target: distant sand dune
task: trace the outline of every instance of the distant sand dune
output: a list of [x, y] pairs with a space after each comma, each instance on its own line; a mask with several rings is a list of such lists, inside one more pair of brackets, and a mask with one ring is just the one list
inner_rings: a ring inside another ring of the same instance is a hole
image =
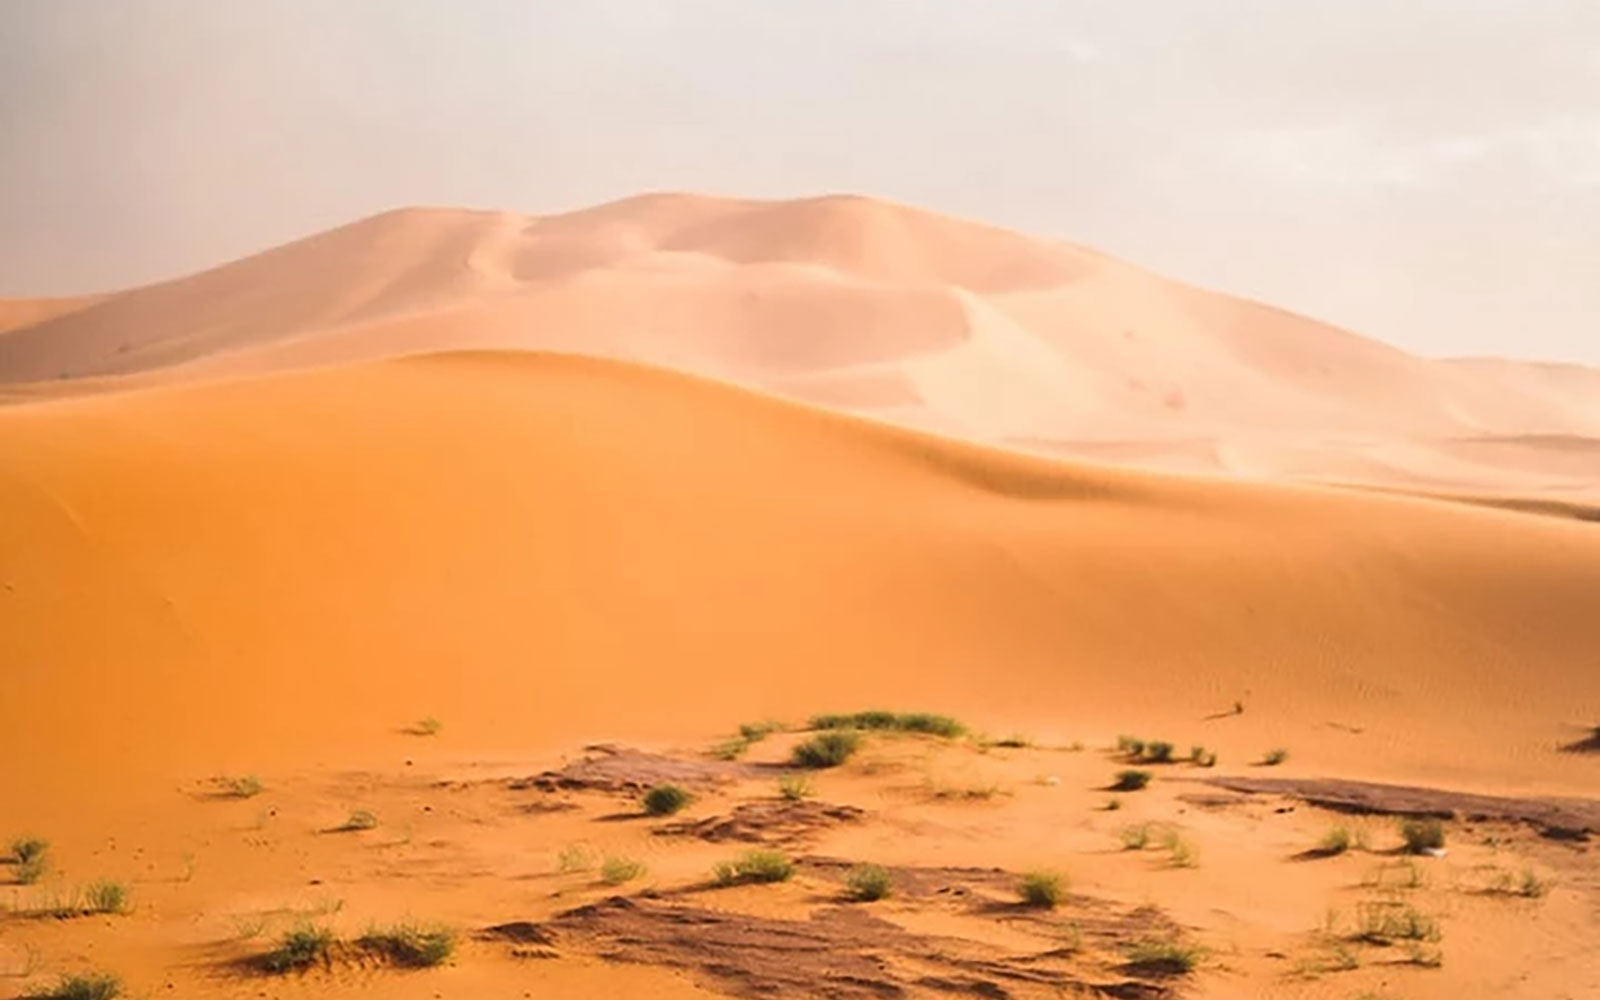
[[350, 363], [410, 353], [483, 348], [563, 351], [659, 364], [981, 442], [1224, 474], [1600, 502], [1600, 465], [1559, 442], [1600, 439], [1600, 371], [1490, 359], [1428, 360], [1278, 309], [1179, 284], [1085, 249], [866, 198], [837, 196], [773, 202], [653, 193], [557, 217], [428, 208], [390, 212], [185, 278], [92, 300], [0, 304], [0, 385], [0, 398], [21, 399]]

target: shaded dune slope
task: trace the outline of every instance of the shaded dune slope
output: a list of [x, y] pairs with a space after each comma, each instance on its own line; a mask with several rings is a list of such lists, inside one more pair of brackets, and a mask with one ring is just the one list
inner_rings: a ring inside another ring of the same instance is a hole
[[15, 407], [0, 411], [0, 657], [9, 665], [0, 721], [13, 757], [39, 763], [0, 776], [0, 796], [57, 804], [87, 790], [115, 796], [120, 772], [185, 775], [291, 766], [370, 746], [373, 736], [430, 713], [486, 746], [543, 747], [623, 732], [632, 738], [710, 731], [744, 717], [871, 703], [951, 708], [978, 719], [1097, 734], [1129, 721], [1197, 729], [1201, 715], [1243, 699], [1247, 714], [1206, 738], [1242, 757], [1282, 742], [1325, 772], [1563, 788], [1555, 740], [1600, 705], [1599, 645], [1600, 537], [1590, 525], [1402, 498], [1165, 478], [1013, 455], [842, 417], [660, 370], [560, 355], [464, 353]]

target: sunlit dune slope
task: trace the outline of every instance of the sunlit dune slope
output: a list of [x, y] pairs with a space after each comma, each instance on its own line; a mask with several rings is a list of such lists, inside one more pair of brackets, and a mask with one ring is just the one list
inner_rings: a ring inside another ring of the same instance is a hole
[[0, 770], [0, 798], [40, 810], [118, 794], [123, 773], [182, 777], [359, 758], [411, 720], [433, 714], [476, 747], [569, 746], [572, 739], [714, 731], [743, 718], [870, 703], [948, 708], [978, 720], [1094, 735], [1137, 724], [1194, 733], [1203, 716], [1243, 700], [1246, 713], [1207, 731], [1235, 760], [1283, 743], [1318, 771], [1545, 787], [1592, 781], [1587, 762], [1556, 753], [1558, 739], [1599, 710], [1600, 536], [1590, 524], [1363, 494], [1172, 479], [1021, 457], [837, 416], [660, 370], [558, 355], [466, 353], [8, 408], [0, 412], [0, 657], [8, 667], [0, 724], [13, 766]]
[[[451, 209], [412, 209], [386, 213], [185, 278], [116, 294], [61, 315], [45, 314], [0, 338], [0, 378], [13, 398], [338, 364], [411, 353], [473, 348], [556, 350], [665, 365], [952, 435], [1057, 454], [1246, 477], [1366, 483], [1429, 491], [1542, 497], [1572, 502], [1600, 501], [1600, 467], [1574, 467], [1554, 439], [1600, 440], [1600, 372], [1575, 366], [1423, 359], [1305, 317], [1172, 281], [1085, 249], [868, 198], [839, 195], [777, 202], [656, 193], [549, 218]], [[1490, 455], [1472, 442], [1517, 439], [1521, 449]]]

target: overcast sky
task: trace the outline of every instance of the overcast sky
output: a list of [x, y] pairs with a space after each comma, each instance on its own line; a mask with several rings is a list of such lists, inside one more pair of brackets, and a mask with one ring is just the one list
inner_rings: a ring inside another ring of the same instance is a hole
[[1600, 364], [1600, 2], [1592, 0], [319, 0], [0, 0], [0, 296], [99, 290], [176, 275], [394, 206], [425, 203], [552, 213], [651, 189], [778, 197], [844, 191], [882, 196], [1094, 246], [1160, 271], [1314, 315], [1423, 353], [1533, 356]]

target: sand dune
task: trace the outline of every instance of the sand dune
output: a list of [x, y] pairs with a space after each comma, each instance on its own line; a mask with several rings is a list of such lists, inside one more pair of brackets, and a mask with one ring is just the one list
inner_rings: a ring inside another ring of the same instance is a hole
[[[1164, 279], [1094, 252], [871, 199], [837, 196], [774, 203], [682, 195], [648, 195], [556, 217], [420, 208], [389, 213], [189, 277], [114, 295], [57, 316], [42, 308], [33, 322], [0, 338], [0, 379], [15, 398], [319, 366], [448, 349], [505, 348], [565, 351], [665, 365], [968, 439], [1071, 456], [1115, 454], [1139, 465], [1248, 477], [1343, 481], [1444, 492], [1521, 495], [1575, 502], [1600, 500], [1600, 469], [1571, 459], [1561, 440], [1600, 441], [1600, 373], [1575, 366], [1423, 359], [1293, 314]], [[1515, 437], [1524, 445], [1503, 463], [1475, 441]]]
[[0, 796], [38, 810], [79, 810], [124, 768], [159, 774], [303, 764], [367, 745], [375, 733], [429, 713], [469, 726], [488, 745], [539, 745], [626, 728], [633, 737], [671, 735], [733, 717], [905, 697], [1043, 725], [1111, 730], [1123, 716], [1174, 722], [1244, 699], [1249, 744], [1287, 741], [1329, 773], [1389, 774], [1549, 789], [1593, 779], [1554, 765], [1561, 728], [1600, 702], [1593, 595], [1600, 590], [1600, 538], [1588, 524], [1404, 499], [1162, 478], [1028, 459], [821, 413], [666, 372], [561, 356], [464, 354], [13, 407], [0, 413], [0, 635], [9, 674], [0, 720], [11, 752], [44, 765], [3, 773]]

